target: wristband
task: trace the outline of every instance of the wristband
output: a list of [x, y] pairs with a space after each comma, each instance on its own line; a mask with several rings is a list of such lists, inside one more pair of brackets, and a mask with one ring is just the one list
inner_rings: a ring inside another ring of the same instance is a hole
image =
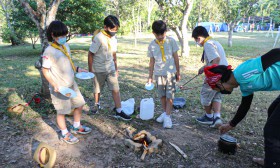
[[79, 68], [77, 65], [76, 72], [78, 72]]

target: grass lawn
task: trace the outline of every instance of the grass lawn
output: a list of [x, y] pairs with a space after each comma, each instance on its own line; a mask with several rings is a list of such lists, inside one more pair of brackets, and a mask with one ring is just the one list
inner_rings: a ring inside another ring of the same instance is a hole
[[[28, 102], [35, 93], [39, 92], [40, 88], [40, 76], [38, 70], [34, 68], [34, 64], [41, 52], [40, 45], [36, 45], [37, 49], [33, 50], [30, 44], [12, 47], [7, 44], [0, 44], [0, 123], [11, 123], [24, 130], [32, 130], [36, 131], [38, 124], [37, 119], [43, 117], [47, 117], [56, 113], [50, 102], [45, 100], [40, 105], [32, 104], [28, 107], [24, 117], [18, 118], [10, 118], [8, 112], [6, 111], [7, 107], [15, 104]], [[136, 107], [140, 106], [141, 99], [150, 97], [154, 98], [156, 106], [156, 115], [160, 115], [160, 103], [155, 90], [151, 91], [147, 91], [143, 88], [147, 80], [149, 60], [146, 55], [148, 45], [153, 38], [151, 34], [143, 34], [137, 40], [137, 46], [134, 45], [134, 38], [131, 36], [124, 36], [118, 37], [118, 64], [120, 75], [119, 79], [121, 96], [122, 100], [126, 100], [130, 98], [135, 98], [136, 103]], [[254, 97], [253, 103], [247, 117], [230, 133], [237, 138], [243, 147], [242, 152], [245, 156], [263, 156], [263, 134], [262, 130], [266, 120], [266, 111], [272, 101], [278, 96], [280, 92], [257, 92]], [[245, 60], [256, 57], [265, 53], [271, 49], [274, 43], [274, 39], [266, 36], [266, 32], [242, 33], [234, 33], [233, 40], [233, 47], [227, 47], [227, 33], [220, 32], [213, 35], [214, 39], [219, 41], [223, 45], [229, 62], [234, 68]], [[187, 101], [187, 105], [176, 121], [196, 125], [196, 129], [207, 132], [207, 129], [198, 125], [194, 121], [194, 117], [198, 117], [204, 113], [199, 99], [200, 87], [203, 81], [203, 74], [196, 79], [189, 83], [188, 87], [193, 87], [193, 89], [176, 93], [176, 97], [184, 97]], [[196, 47], [194, 42], [190, 37], [190, 56], [186, 57], [180, 57], [180, 62], [182, 78], [179, 85], [184, 83], [197, 74], [198, 69], [203, 65], [200, 61], [202, 52], [202, 48]], [[91, 37], [74, 38], [69, 41], [70, 46], [74, 63], [80, 67], [87, 69], [87, 52], [91, 41]], [[234, 115], [241, 100], [241, 95], [238, 88], [230, 95], [224, 96], [222, 107], [222, 117], [225, 121], [229, 121]], [[87, 107], [91, 106], [93, 101], [92, 90], [92, 80], [76, 80], [82, 93], [87, 101]], [[111, 93], [105, 88], [104, 92], [101, 97], [101, 102], [105, 107], [104, 114], [110, 114], [109, 109], [113, 107], [113, 101], [111, 97]], [[127, 124], [140, 129], [144, 125], [138, 126], [139, 122]], [[238, 162], [238, 159], [230, 158], [234, 162]], [[116, 126], [122, 125], [122, 122], [117, 122]], [[136, 120], [136, 114], [132, 117]], [[218, 134], [217, 131], [212, 133]], [[7, 118], [12, 119], [8, 121]]]

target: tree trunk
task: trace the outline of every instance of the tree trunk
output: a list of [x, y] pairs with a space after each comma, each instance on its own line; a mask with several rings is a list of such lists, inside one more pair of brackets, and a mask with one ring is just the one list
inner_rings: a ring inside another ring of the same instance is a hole
[[228, 47], [232, 47], [232, 41], [233, 31], [234, 23], [230, 22], [232, 23], [229, 23], [229, 27], [228, 36]]
[[187, 28], [185, 27], [186, 28], [182, 28], [182, 33], [181, 48], [182, 46], [181, 55], [183, 57], [187, 57], [189, 56], [190, 48], [188, 43], [187, 34]]
[[199, 24], [200, 23], [202, 19], [201, 15], [202, 1], [203, 0], [200, 0], [199, 3], [199, 10], [198, 14], [199, 12], [198, 17], [198, 26]]
[[[57, 11], [59, 4], [64, 0], [54, 0], [50, 2], [52, 3], [47, 6], [49, 6], [48, 10], [47, 7], [46, 2], [43, 0], [35, 0], [37, 3], [37, 11], [34, 11], [33, 9], [28, 2], [29, 1], [23, 0], [19, 0], [23, 7], [26, 13], [36, 25], [38, 29], [42, 50], [42, 54], [48, 45], [48, 39], [47, 41], [46, 31], [49, 24], [55, 19]], [[39, 70], [41, 78], [42, 83], [41, 88], [41, 92], [42, 96], [46, 98], [50, 98], [49, 86], [48, 81], [47, 81], [42, 73], [41, 68], [42, 58], [40, 54], [39, 58], [39, 62], [35, 62], [35, 67]]]
[[[134, 48], [138, 47], [137, 46], [137, 26], [138, 24], [134, 22], [133, 26], [134, 28], [133, 27], [134, 31]], [[132, 13], [133, 20], [135, 20], [135, 11], [133, 6]]]
[[147, 0], [147, 7], [148, 11], [147, 22], [147, 29], [151, 28], [150, 27], [151, 21], [151, 15], [154, 5], [153, 1], [151, 0]]
[[187, 23], [190, 13], [192, 9], [193, 3], [195, 1], [191, 0], [187, 0], [187, 4], [184, 10], [183, 14], [183, 18], [181, 22], [181, 29], [182, 39], [181, 48], [182, 46], [181, 55], [183, 57], [188, 57], [189, 55], [190, 48], [188, 43], [187, 34]]

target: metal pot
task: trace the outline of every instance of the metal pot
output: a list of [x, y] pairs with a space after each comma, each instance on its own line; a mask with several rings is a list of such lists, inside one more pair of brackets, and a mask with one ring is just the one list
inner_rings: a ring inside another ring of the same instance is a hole
[[233, 155], [236, 153], [237, 145], [237, 139], [229, 135], [223, 134], [225, 135], [221, 135], [219, 140], [218, 143], [218, 150], [223, 153]]

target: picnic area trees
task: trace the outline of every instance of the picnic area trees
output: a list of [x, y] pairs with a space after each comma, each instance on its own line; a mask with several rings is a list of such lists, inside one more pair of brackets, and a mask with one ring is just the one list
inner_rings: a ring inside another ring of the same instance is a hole
[[187, 24], [191, 10], [192, 10], [194, 0], [173, 1], [158, 0], [154, 0], [158, 3], [160, 11], [159, 15], [176, 34], [178, 38], [181, 45], [181, 56], [185, 57], [189, 56], [189, 52], [190, 48], [188, 43], [187, 34]]
[[103, 21], [105, 16], [104, 11], [106, 11], [105, 6], [101, 0], [95, 0], [94, 2], [91, 0], [64, 0], [64, 2], [59, 5], [57, 14], [56, 16], [57, 20], [59, 20], [66, 24], [69, 29], [69, 33], [70, 35], [79, 33], [80, 34], [85, 34], [92, 33], [97, 29], [99, 29], [103, 27]]
[[3, 33], [2, 37], [4, 40], [5, 41], [9, 41], [13, 44], [11, 45], [16, 45], [20, 44], [20, 40], [17, 38], [14, 27], [12, 23], [12, 15], [14, 8], [15, 10], [13, 0], [0, 0], [1, 10], [2, 14], [3, 13], [6, 23], [6, 25], [3, 25], [2, 33]]
[[38, 31], [38, 30], [36, 26], [33, 22], [26, 14], [20, 3], [18, 1], [14, 1], [14, 7], [15, 7], [14, 11], [12, 15], [12, 19], [15, 31], [17, 36], [21, 41], [21, 43], [27, 38], [29, 38], [30, 39], [32, 44], [32, 48], [35, 49], [35, 43], [39, 40]]
[[233, 30], [238, 23], [240, 22], [243, 17], [249, 16], [254, 13], [255, 10], [253, 6], [256, 4], [257, 0], [227, 0], [222, 2], [225, 2], [221, 4], [221, 9], [224, 15], [224, 18], [229, 27], [228, 34], [228, 46], [231, 47], [232, 47], [232, 42]]

